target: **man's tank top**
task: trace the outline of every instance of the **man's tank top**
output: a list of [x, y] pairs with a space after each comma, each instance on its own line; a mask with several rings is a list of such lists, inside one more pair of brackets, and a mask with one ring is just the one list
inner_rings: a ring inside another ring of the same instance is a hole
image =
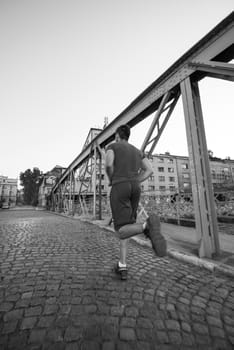
[[138, 175], [142, 165], [142, 159], [144, 156], [144, 154], [134, 146], [126, 142], [116, 142], [118, 143], [113, 143], [108, 146], [107, 150], [112, 150], [114, 153], [114, 172], [112, 178], [112, 185], [118, 183], [137, 180]]

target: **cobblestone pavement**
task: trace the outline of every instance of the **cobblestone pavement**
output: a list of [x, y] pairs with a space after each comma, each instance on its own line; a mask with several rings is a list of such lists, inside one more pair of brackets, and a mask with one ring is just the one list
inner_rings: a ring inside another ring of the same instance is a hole
[[45, 349], [68, 350], [126, 350], [130, 349], [139, 350], [230, 349], [234, 349], [234, 281], [225, 275], [213, 275], [209, 271], [175, 260], [169, 257], [158, 259], [150, 248], [141, 246], [131, 240], [129, 248], [129, 276], [127, 281], [120, 281], [111, 268], [118, 258], [118, 240], [113, 233], [101, 229], [91, 224], [41, 211], [1, 211], [0, 216], [0, 251], [1, 273], [0, 298], [0, 349], [40, 350]]

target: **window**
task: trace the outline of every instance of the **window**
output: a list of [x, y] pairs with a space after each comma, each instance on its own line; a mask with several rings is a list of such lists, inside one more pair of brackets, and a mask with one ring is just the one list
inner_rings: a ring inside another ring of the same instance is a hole
[[154, 179], [154, 175], [151, 175], [149, 178], [150, 181], [153, 181]]
[[169, 167], [168, 170], [169, 173], [174, 173], [174, 168]]
[[171, 182], [175, 182], [175, 177], [169, 177], [169, 181]]
[[150, 191], [154, 191], [155, 190], [155, 186], [154, 185], [150, 185], [149, 188]]
[[164, 186], [159, 186], [159, 190], [161, 191], [165, 191], [166, 189], [166, 187]]
[[175, 191], [175, 186], [169, 186], [169, 190], [173, 192]]
[[190, 186], [190, 184], [189, 183], [185, 183], [183, 184], [184, 188], [184, 189], [188, 189]]
[[181, 165], [182, 169], [189, 169], [189, 167], [188, 163], [185, 163]]
[[186, 179], [190, 178], [189, 174], [183, 174], [183, 178]]
[[159, 176], [158, 179], [159, 177], [159, 182], [165, 182], [165, 176]]
[[164, 167], [158, 167], [158, 172], [164, 172]]
[[173, 163], [173, 159], [171, 158], [169, 158], [168, 161], [168, 163]]
[[163, 163], [164, 162], [164, 158], [160, 158], [159, 157], [158, 162]]

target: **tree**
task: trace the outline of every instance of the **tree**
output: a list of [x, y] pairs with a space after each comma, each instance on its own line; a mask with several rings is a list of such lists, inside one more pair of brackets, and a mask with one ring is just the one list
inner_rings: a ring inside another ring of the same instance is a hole
[[31, 205], [36, 206], [38, 203], [38, 194], [39, 188], [43, 178], [43, 174], [38, 168], [34, 167], [32, 172], [31, 169], [27, 169], [25, 172], [21, 172], [20, 174], [20, 178], [21, 184], [24, 188], [24, 203], [28, 205]]

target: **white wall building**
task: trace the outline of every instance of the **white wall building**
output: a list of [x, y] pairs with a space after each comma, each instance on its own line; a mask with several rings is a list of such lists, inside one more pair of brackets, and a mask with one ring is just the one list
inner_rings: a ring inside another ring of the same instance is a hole
[[13, 207], [16, 205], [17, 197], [17, 188], [18, 180], [16, 179], [9, 178], [6, 176], [4, 176], [0, 175], [0, 207]]

